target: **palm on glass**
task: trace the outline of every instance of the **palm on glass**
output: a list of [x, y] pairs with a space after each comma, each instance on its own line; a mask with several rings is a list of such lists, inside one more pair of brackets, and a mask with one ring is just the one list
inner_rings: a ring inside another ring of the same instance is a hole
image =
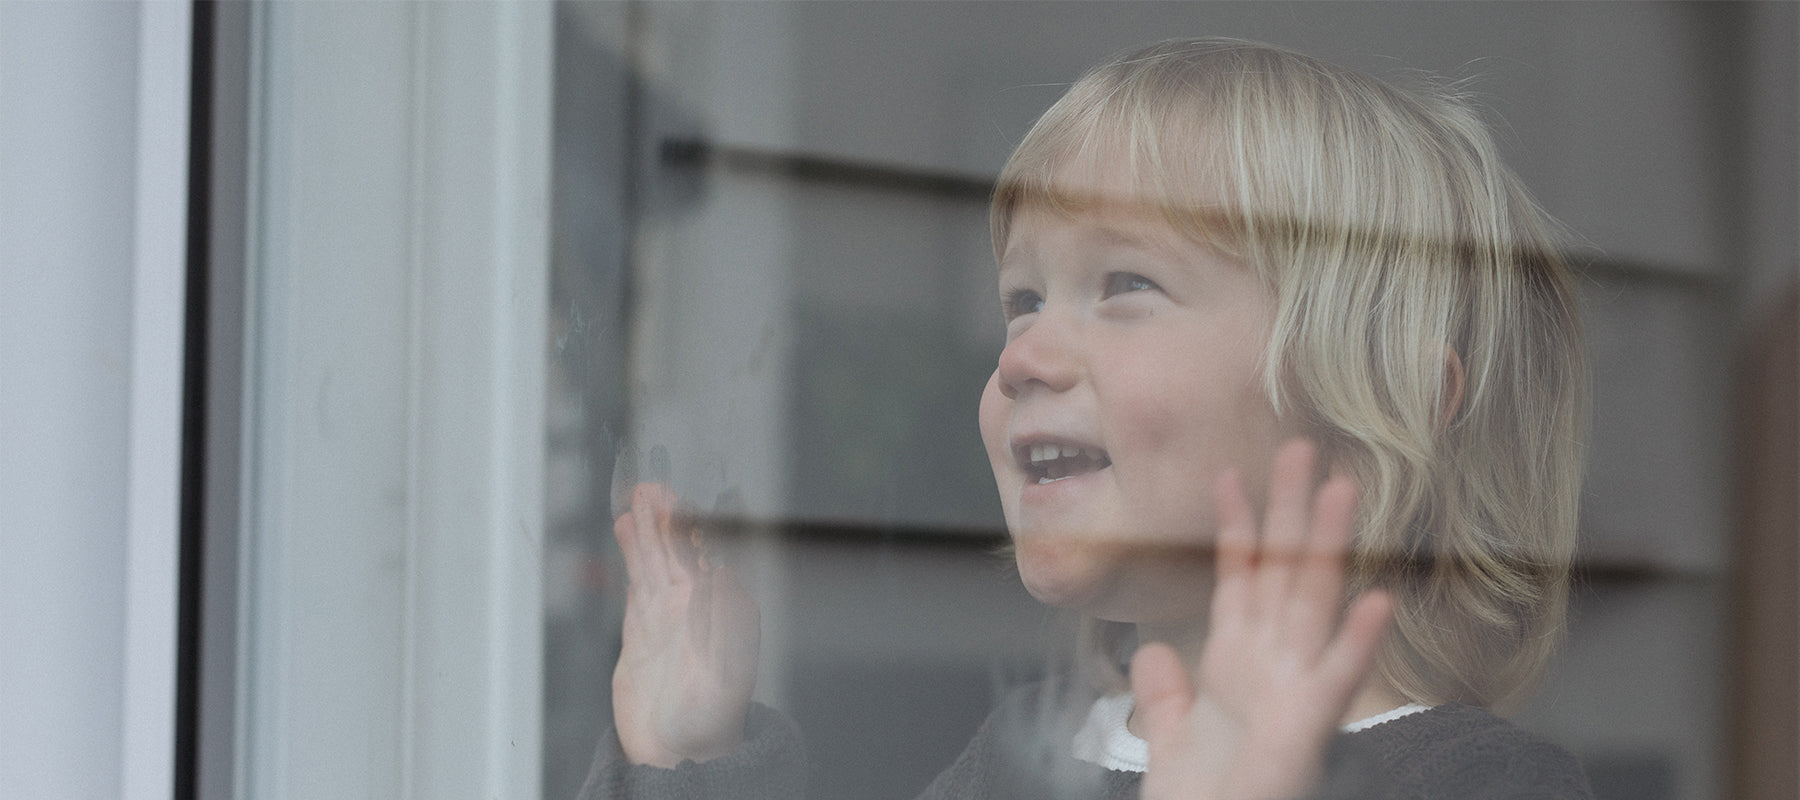
[[1146, 643], [1133, 659], [1131, 678], [1139, 722], [1149, 744], [1150, 768], [1141, 790], [1144, 800], [1241, 800], [1297, 797], [1311, 790], [1319, 780], [1325, 748], [1351, 702], [1368, 677], [1392, 613], [1392, 599], [1380, 590], [1365, 593], [1343, 610], [1341, 597], [1358, 490], [1348, 478], [1334, 477], [1313, 491], [1314, 450], [1309, 443], [1285, 444], [1273, 463], [1267, 510], [1260, 529], [1239, 475], [1227, 473], [1215, 489], [1218, 519], [1217, 578], [1210, 614], [1210, 629], [1192, 680], [1173, 649], [1161, 643]]
[[613, 677], [614, 723], [625, 755], [631, 762], [669, 768], [687, 760], [704, 761], [727, 754], [740, 743], [756, 675], [759, 640], [759, 615], [755, 604], [729, 567], [716, 567], [706, 558], [697, 529], [676, 515], [674, 494], [661, 485], [641, 484], [633, 490], [629, 510], [615, 521], [614, 530], [627, 569], [629, 581], [620, 655]]

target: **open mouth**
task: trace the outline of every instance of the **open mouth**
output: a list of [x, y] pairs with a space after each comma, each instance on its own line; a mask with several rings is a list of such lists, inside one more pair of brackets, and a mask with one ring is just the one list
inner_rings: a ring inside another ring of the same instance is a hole
[[1034, 482], [1041, 485], [1094, 472], [1108, 467], [1111, 463], [1105, 452], [1097, 448], [1055, 443], [1035, 443], [1020, 449], [1022, 466]]

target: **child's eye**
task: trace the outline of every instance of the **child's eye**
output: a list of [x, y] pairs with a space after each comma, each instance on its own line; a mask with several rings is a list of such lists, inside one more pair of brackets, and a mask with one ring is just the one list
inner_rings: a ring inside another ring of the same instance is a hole
[[1103, 292], [1103, 299], [1126, 293], [1160, 289], [1156, 283], [1138, 274], [1122, 272], [1113, 272], [1106, 276]]
[[1042, 310], [1044, 303], [1043, 299], [1037, 292], [1026, 289], [1016, 289], [1007, 291], [1003, 299], [1003, 309], [1005, 317], [1009, 321], [1023, 315], [1035, 313]]

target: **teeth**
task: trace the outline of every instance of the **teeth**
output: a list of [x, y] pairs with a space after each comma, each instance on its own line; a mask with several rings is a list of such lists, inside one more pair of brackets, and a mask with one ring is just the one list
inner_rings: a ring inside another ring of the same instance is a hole
[[1068, 463], [1077, 460], [1093, 462], [1102, 462], [1103, 456], [1099, 453], [1090, 453], [1081, 447], [1063, 444], [1049, 443], [1037, 443], [1029, 446], [1027, 456], [1031, 464], [1035, 467], [1047, 468], [1060, 462]]
[[1033, 464], [1040, 464], [1062, 458], [1073, 458], [1085, 454], [1081, 448], [1065, 445], [1060, 445], [1053, 444], [1035, 444], [1030, 447], [1029, 458]]

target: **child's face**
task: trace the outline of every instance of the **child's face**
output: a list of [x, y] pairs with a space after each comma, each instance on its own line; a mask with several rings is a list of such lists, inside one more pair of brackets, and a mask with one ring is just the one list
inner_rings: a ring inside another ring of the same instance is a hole
[[1252, 271], [1215, 250], [1178, 234], [1153, 214], [1124, 211], [1085, 212], [1073, 217], [1027, 207], [1017, 213], [1000, 263], [999, 285], [1008, 321], [1006, 345], [982, 398], [979, 420], [1026, 587], [1040, 600], [1124, 622], [1172, 622], [1203, 611], [1211, 584], [1205, 545], [1214, 538], [1213, 487], [1226, 468], [1239, 468], [1257, 503], [1274, 449], [1296, 431], [1276, 416], [1265, 392], [1260, 366], [1273, 312], [1273, 295]]

